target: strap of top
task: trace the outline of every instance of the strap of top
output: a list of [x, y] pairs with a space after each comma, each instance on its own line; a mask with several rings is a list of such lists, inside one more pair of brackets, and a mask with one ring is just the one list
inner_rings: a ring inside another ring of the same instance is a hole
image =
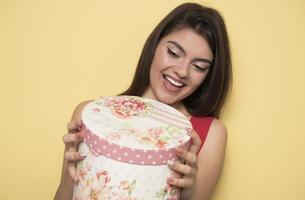
[[202, 143], [200, 149], [201, 149], [207, 137], [208, 132], [212, 122], [213, 122], [214, 118], [212, 117], [198, 117], [192, 116], [190, 120], [191, 124], [192, 124], [193, 128], [199, 135]]

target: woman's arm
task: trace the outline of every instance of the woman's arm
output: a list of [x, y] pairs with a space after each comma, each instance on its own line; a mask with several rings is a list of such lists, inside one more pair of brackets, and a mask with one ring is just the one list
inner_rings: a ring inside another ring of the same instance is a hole
[[221, 174], [225, 156], [225, 152], [227, 140], [227, 131], [223, 124], [218, 120], [214, 119], [209, 130], [206, 140], [203, 146], [198, 155], [198, 164], [196, 194], [194, 200], [209, 200], [211, 197]]
[[86, 105], [91, 101], [86, 101], [79, 104], [75, 109], [72, 115], [71, 122], [67, 124], [68, 133], [64, 135], [63, 140], [65, 144], [64, 156], [60, 183], [54, 198], [54, 200], [67, 200], [72, 199], [73, 195], [73, 189], [75, 181], [77, 180], [76, 175], [75, 165], [76, 161], [81, 160], [84, 158], [77, 152], [79, 143], [82, 141], [82, 134], [80, 130], [81, 113], [85, 105]]

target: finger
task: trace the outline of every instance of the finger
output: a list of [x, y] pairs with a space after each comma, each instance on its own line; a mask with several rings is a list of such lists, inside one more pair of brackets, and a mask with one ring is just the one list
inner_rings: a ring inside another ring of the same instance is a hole
[[66, 146], [66, 150], [69, 151], [77, 151], [78, 147], [81, 141], [82, 142], [84, 139], [84, 134], [81, 132], [77, 132], [79, 133], [73, 134], [68, 133], [63, 136], [63, 142], [64, 142]]
[[72, 121], [68, 123], [67, 126], [68, 131], [71, 133], [79, 132], [81, 130], [82, 122], [80, 121]]
[[201, 140], [197, 132], [193, 130], [189, 135], [191, 136], [191, 142], [192, 140], [191, 145], [189, 151], [195, 153], [196, 155], [199, 150], [201, 146]]
[[193, 180], [194, 179], [185, 177], [183, 178], [178, 178], [170, 177], [167, 179], [167, 183], [173, 186], [175, 186], [181, 188], [188, 188], [192, 186], [193, 184]]
[[168, 164], [169, 167], [173, 170], [181, 174], [190, 176], [194, 176], [196, 173], [195, 174], [196, 169], [191, 167], [191, 166], [183, 164], [182, 164], [178, 162], [169, 161]]
[[72, 179], [73, 180], [76, 182], [78, 180], [76, 170], [75, 163], [68, 163], [67, 170], [68, 168], [68, 172], [70, 176]]
[[76, 144], [82, 141], [83, 141], [84, 137], [84, 136], [83, 132], [78, 132], [74, 134], [72, 134], [68, 133], [63, 136], [63, 142], [66, 144], [72, 143]]
[[176, 154], [181, 158], [188, 163], [192, 165], [196, 165], [197, 163], [197, 157], [195, 153], [188, 151], [180, 147], [179, 147], [175, 149]]
[[73, 151], [68, 151], [64, 153], [65, 160], [67, 160], [69, 162], [74, 162], [82, 160], [87, 157], [85, 155], [81, 155], [79, 152]]

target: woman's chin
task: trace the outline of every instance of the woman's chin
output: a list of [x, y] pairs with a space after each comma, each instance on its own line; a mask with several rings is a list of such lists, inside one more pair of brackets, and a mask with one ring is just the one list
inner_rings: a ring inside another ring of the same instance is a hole
[[161, 97], [159, 98], [157, 98], [157, 100], [163, 103], [173, 107], [178, 107], [180, 105], [180, 101], [178, 101], [175, 99], [168, 97], [167, 98], [163, 97], [163, 98]]

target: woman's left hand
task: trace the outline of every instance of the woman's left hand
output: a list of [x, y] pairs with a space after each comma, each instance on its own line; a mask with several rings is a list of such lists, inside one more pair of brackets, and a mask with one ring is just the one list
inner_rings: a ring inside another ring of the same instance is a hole
[[171, 169], [181, 174], [181, 178], [171, 177], [168, 178], [168, 184], [184, 189], [182, 191], [181, 197], [183, 197], [187, 199], [190, 199], [196, 187], [196, 179], [198, 166], [197, 163], [197, 154], [201, 146], [201, 141], [199, 136], [193, 129], [191, 132], [190, 130], [191, 141], [191, 145], [189, 149], [190, 150], [188, 150], [181, 148], [177, 148], [175, 149], [177, 156], [178, 156], [185, 162], [183, 163], [177, 161], [175, 162], [169, 162], [168, 164]]

